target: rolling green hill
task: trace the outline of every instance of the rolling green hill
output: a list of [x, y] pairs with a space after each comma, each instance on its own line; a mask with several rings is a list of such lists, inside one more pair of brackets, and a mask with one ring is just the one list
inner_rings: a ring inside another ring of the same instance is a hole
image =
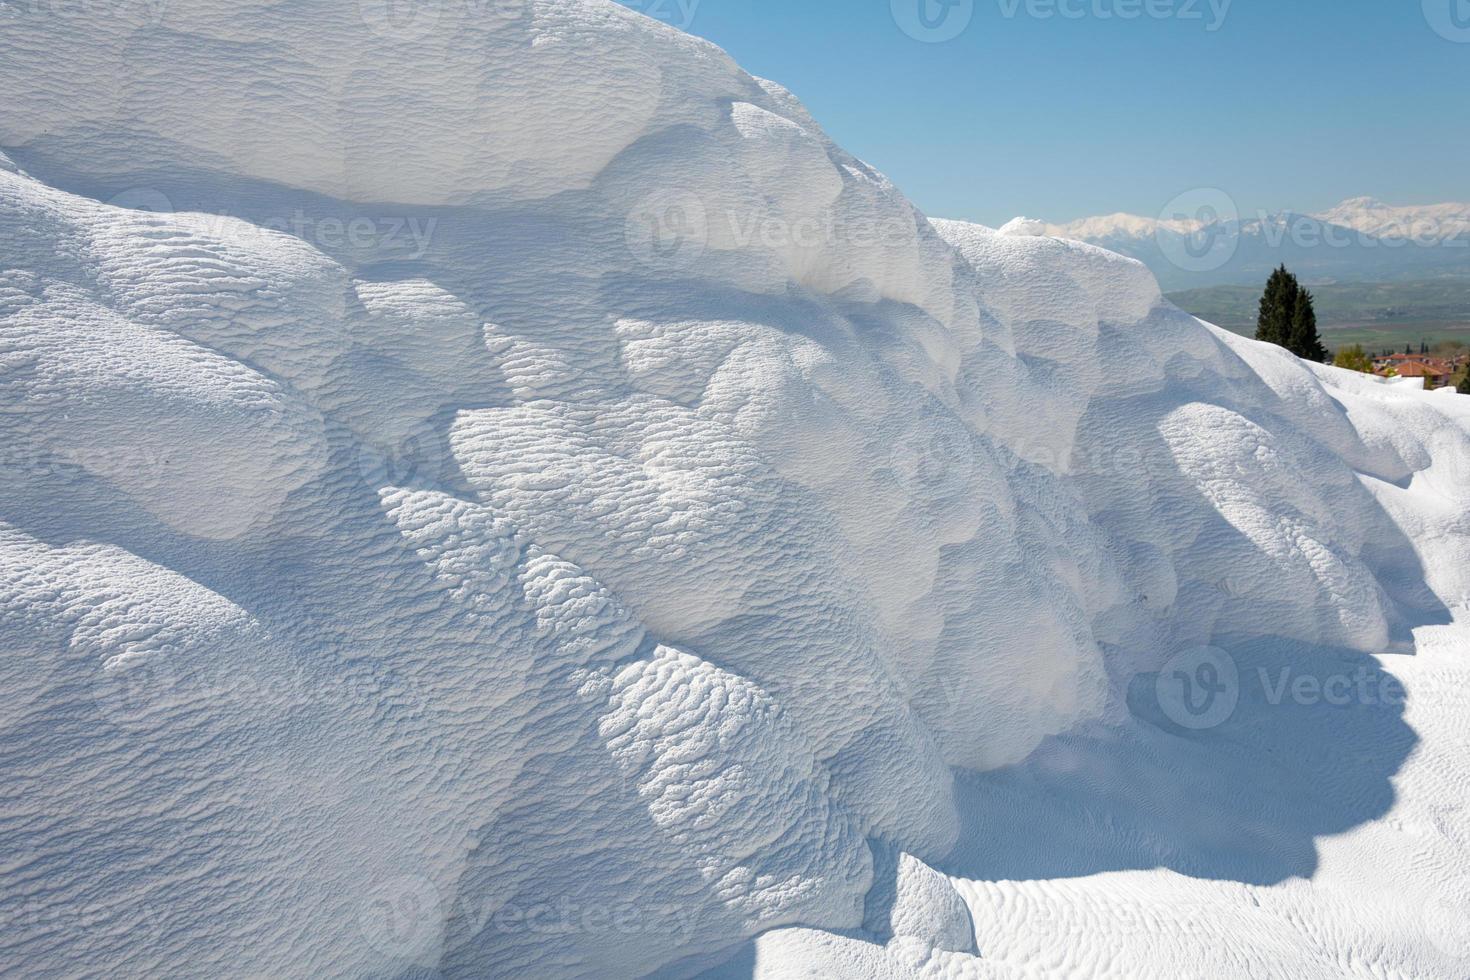
[[[1470, 279], [1443, 279], [1423, 281], [1380, 283], [1346, 283], [1311, 286], [1325, 343], [1330, 349], [1359, 342], [1371, 350], [1452, 340], [1470, 343]], [[1254, 334], [1261, 286], [1220, 286], [1168, 294], [1168, 299], [1191, 314], [1248, 337]]]

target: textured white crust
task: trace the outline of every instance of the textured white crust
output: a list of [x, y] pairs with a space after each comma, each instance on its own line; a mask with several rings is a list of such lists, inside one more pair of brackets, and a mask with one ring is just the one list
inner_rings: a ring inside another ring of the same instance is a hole
[[[631, 976], [717, 965], [754, 937], [760, 976], [1455, 975], [1464, 855], [1464, 640], [1447, 620], [1470, 603], [1470, 400], [1387, 387], [1219, 332], [1167, 305], [1143, 266], [1090, 246], [922, 217], [886, 179], [832, 144], [786, 91], [743, 74], [719, 51], [600, 0], [427, 5], [407, 22], [373, 1], [193, 0], [82, 18], [37, 8], [5, 21], [0, 43], [0, 510], [0, 782], [0, 972], [17, 975]], [[1260, 747], [1243, 728], [1183, 736], [1137, 699], [1174, 655], [1206, 643], [1234, 650], [1242, 676], [1281, 649], [1350, 670], [1409, 644], [1417, 626], [1421, 660], [1393, 659], [1414, 697], [1407, 720], [1382, 715], [1386, 742], [1287, 703]]]

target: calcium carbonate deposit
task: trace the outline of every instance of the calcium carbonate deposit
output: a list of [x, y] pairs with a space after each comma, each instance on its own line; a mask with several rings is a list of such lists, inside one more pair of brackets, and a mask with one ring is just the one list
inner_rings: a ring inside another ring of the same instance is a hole
[[925, 218], [883, 176], [834, 145], [787, 91], [741, 72], [720, 50], [603, 0], [428, 1], [406, 13], [378, 0], [139, 0], [96, 12], [0, 7], [0, 807], [0, 972], [15, 976], [526, 977], [1466, 977], [1470, 967], [1470, 398], [1382, 384], [1219, 331], [1171, 307], [1141, 264], [1074, 241]]

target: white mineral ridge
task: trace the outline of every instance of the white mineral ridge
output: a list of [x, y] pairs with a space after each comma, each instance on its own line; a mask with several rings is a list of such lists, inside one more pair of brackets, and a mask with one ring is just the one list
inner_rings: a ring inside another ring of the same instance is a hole
[[[121, 4], [99, 17], [49, 4], [0, 10], [0, 685], [0, 973], [18, 976], [795, 976], [1464, 977], [1470, 970], [1465, 616], [1470, 613], [1470, 399], [1380, 384], [1221, 332], [1166, 304], [1144, 266], [1090, 245], [925, 218], [885, 178], [832, 144], [788, 92], [743, 73], [716, 49], [603, 0], [417, 4], [195, 0]], [[1159, 691], [1198, 668], [1203, 644], [1228, 657], [1230, 712], [1201, 727]]]

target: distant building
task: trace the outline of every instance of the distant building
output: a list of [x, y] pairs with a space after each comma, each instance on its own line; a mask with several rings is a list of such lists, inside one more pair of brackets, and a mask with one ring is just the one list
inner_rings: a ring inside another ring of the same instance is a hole
[[1415, 358], [1401, 360], [1376, 373], [1387, 375], [1390, 370], [1401, 378], [1425, 378], [1426, 387], [1440, 387], [1447, 383], [1454, 372], [1453, 367], [1445, 362], [1416, 356]]
[[1426, 379], [1427, 386], [1438, 386], [1447, 382], [1457, 369], [1457, 360], [1447, 360], [1430, 355], [1397, 353], [1378, 357], [1373, 360], [1374, 372], [1382, 376], [1395, 376], [1409, 378], [1421, 377]]

